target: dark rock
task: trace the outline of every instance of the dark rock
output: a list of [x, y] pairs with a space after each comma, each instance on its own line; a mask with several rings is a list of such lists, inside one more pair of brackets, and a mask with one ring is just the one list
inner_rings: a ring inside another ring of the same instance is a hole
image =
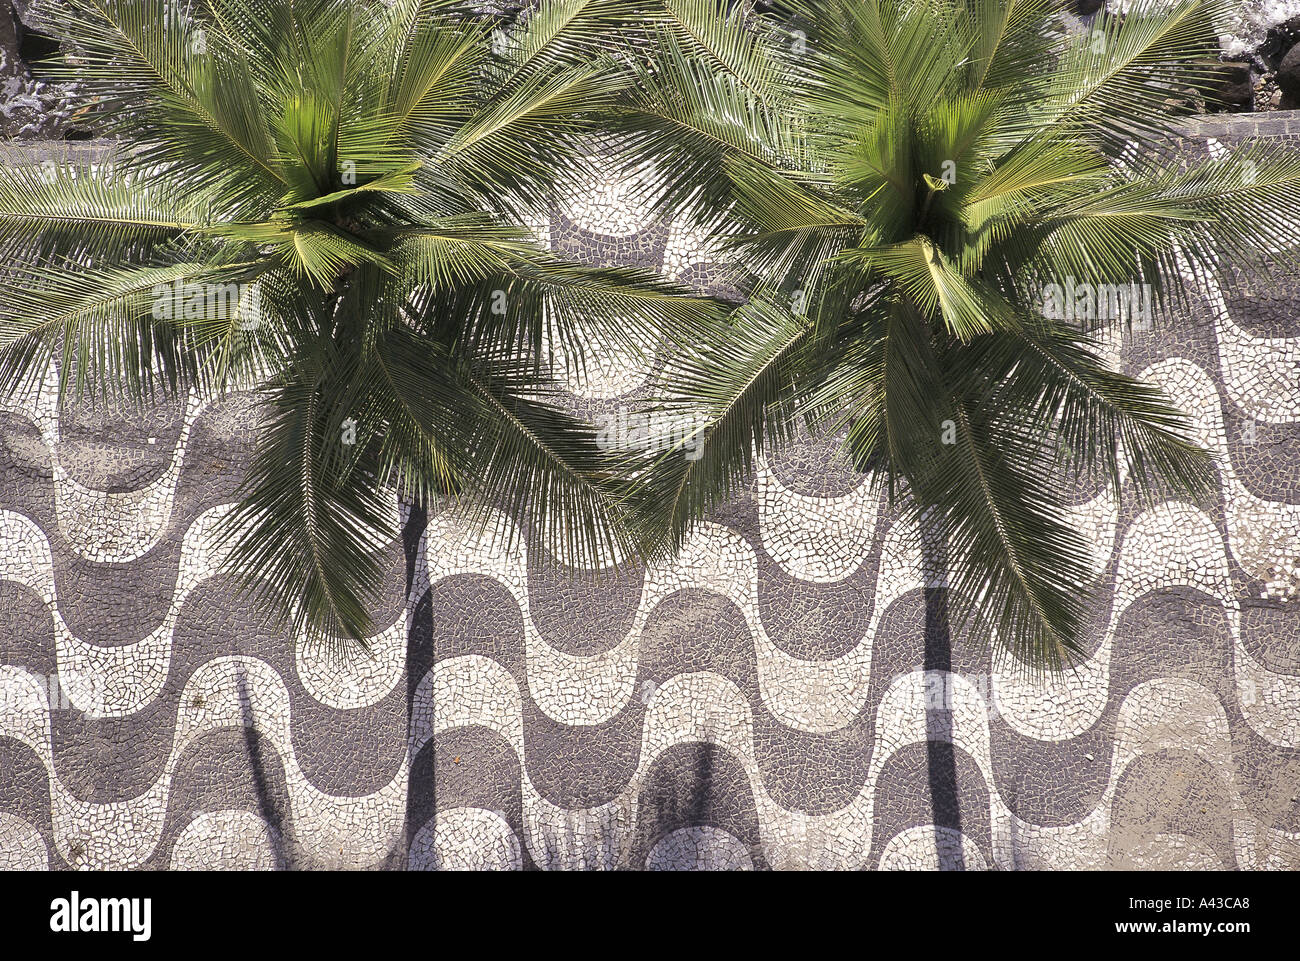
[[17, 60], [18, 52], [18, 21], [12, 10], [4, 0], [0, 0], [0, 56], [4, 57], [3, 64], [8, 67], [11, 57]]
[[1276, 74], [1276, 82], [1291, 101], [1300, 96], [1300, 42], [1292, 47], [1282, 60]]
[[17, 23], [19, 42], [18, 52], [21, 58], [29, 67], [40, 62], [55, 59], [59, 53], [61, 46], [57, 39], [26, 26], [19, 19]]
[[1256, 51], [1257, 55], [1273, 69], [1277, 67], [1287, 52], [1300, 43], [1300, 16], [1296, 16], [1269, 29], [1263, 42]]
[[1233, 112], [1246, 112], [1252, 110], [1254, 105], [1254, 85], [1250, 64], [1246, 62], [1226, 62], [1221, 65], [1221, 69], [1216, 80], [1207, 92], [1207, 103], [1211, 108]]
[[1105, 6], [1105, 0], [1073, 0], [1072, 5], [1076, 13], [1082, 16], [1088, 16], [1096, 12]]

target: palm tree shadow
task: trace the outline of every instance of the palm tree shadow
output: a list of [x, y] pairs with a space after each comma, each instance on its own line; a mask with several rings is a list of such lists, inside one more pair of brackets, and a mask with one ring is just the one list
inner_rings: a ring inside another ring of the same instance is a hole
[[[423, 538], [428, 518], [427, 508], [421, 504], [403, 505], [406, 517], [401, 529], [406, 562], [406, 586], [407, 606], [410, 613], [406, 645], [406, 704], [408, 753], [413, 746], [416, 732], [414, 713], [417, 688], [434, 664], [435, 656], [433, 639], [431, 603], [428, 590]], [[401, 867], [411, 867], [411, 845], [420, 829], [436, 815], [436, 754], [433, 733], [430, 727], [427, 744], [418, 756], [410, 756], [404, 824], [404, 844], [398, 860]]]
[[[1009, 819], [1009, 836], [1010, 854], [1013, 870], [1019, 871], [1028, 869], [1028, 863], [1024, 852], [1022, 851], [1018, 818], [1013, 815]], [[1013, 793], [1005, 798], [1008, 805], [1014, 810], [1017, 796]]]
[[715, 764], [714, 753], [717, 749], [712, 741], [697, 743], [694, 776], [694, 786], [686, 811], [687, 823], [694, 827], [710, 824], [713, 812], [713, 780]]
[[[935, 846], [940, 870], [966, 870], [960, 839], [962, 829], [951, 706], [947, 696], [934, 698], [928, 683], [926, 689], [926, 734], [927, 771], [931, 802], [932, 823], [937, 827], [948, 827], [957, 833], [957, 844], [951, 843], [936, 830]], [[946, 560], [944, 549], [932, 543], [924, 543], [923, 548], [923, 564], [925, 612], [924, 635], [924, 671], [952, 672], [952, 644], [945, 572]], [[944, 692], [950, 691], [950, 677], [944, 676]]]
[[[638, 802], [637, 839], [628, 850], [619, 853], [619, 865], [625, 869], [638, 870], [642, 867], [629, 858], [634, 851], [647, 855], [654, 845], [670, 832], [713, 825], [715, 817], [713, 781], [717, 764], [717, 746], [707, 738], [712, 728], [706, 719], [706, 738], [690, 744], [689, 771], [684, 763], [681, 767], [666, 763], [657, 776], [649, 777]], [[688, 868], [694, 865], [680, 864], [676, 868]]]
[[248, 683], [247, 670], [242, 662], [236, 662], [236, 684], [242, 722], [241, 728], [252, 773], [253, 787], [261, 817], [269, 826], [275, 870], [294, 870], [296, 866], [285, 845], [286, 830], [290, 822], [284, 805], [279, 797], [272, 791], [267, 773], [267, 763], [264, 755], [262, 738], [257, 730]]

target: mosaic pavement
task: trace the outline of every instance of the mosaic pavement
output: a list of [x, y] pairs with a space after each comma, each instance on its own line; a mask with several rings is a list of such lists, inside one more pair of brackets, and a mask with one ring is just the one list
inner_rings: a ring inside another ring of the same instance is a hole
[[[1111, 339], [1114, 361], [1163, 383], [1182, 401], [1220, 465], [1220, 495], [1210, 503], [1141, 507], [1103, 491], [1080, 491], [1074, 515], [1091, 534], [1103, 573], [1090, 658], [1068, 677], [1034, 684], [955, 637], [950, 664], [927, 663], [922, 626], [930, 602], [914, 538], [824, 444], [808, 438], [758, 463], [750, 491], [717, 515], [672, 566], [647, 571], [616, 563], [592, 577], [558, 569], [541, 544], [509, 543], [506, 519], [485, 534], [463, 529], [448, 515], [403, 512], [403, 535], [387, 547], [388, 585], [374, 657], [339, 671], [232, 599], [211, 534], [246, 464], [256, 415], [247, 395], [189, 399], [147, 414], [60, 409], [48, 394], [0, 417], [0, 867], [42, 868], [894, 868], [1300, 868], [1300, 282], [1226, 299], [1211, 280], [1188, 278], [1195, 306], [1180, 322]], [[716, 254], [679, 224], [652, 223], [617, 184], [577, 187], [538, 231], [557, 249], [597, 260], [646, 262], [700, 286], [716, 276]], [[616, 356], [572, 386], [577, 403], [614, 411], [644, 380], [646, 360]]]

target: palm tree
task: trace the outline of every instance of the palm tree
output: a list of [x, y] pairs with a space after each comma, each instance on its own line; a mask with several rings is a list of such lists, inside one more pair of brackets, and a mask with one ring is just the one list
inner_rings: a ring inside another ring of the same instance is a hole
[[364, 640], [373, 630], [367, 610], [381, 581], [377, 549], [394, 535], [385, 485], [420, 503], [441, 499], [505, 509], [533, 531], [548, 530], [565, 557], [626, 547], [624, 493], [593, 430], [557, 401], [558, 357], [580, 366], [587, 340], [642, 349], [674, 335], [688, 338], [710, 323], [716, 308], [639, 269], [583, 267], [551, 255], [527, 225], [547, 216], [557, 188], [585, 173], [603, 114], [627, 77], [599, 48], [630, 14], [628, 4], [563, 0], [544, 4], [525, 19], [490, 18], [446, 0], [68, 0], [48, 16], [70, 51], [56, 74], [76, 82], [105, 133], [120, 143], [111, 161], [77, 168], [7, 161], [0, 170], [0, 243], [8, 285], [0, 310], [0, 380], [12, 391], [57, 366], [61, 391], [144, 398], [190, 386], [211, 390], [259, 384], [266, 412], [242, 498], [228, 519], [233, 569], [299, 629], [316, 638]]
[[[816, 0], [792, 5], [800, 20], [784, 21], [713, 0], [667, 0], [705, 41], [704, 50], [665, 30], [654, 52], [638, 57], [619, 119], [633, 157], [655, 161], [662, 205], [723, 236], [745, 301], [723, 334], [676, 358], [660, 379], [657, 404], [701, 422], [702, 457], [643, 455], [626, 467], [641, 479], [638, 522], [649, 549], [670, 552], [709, 509], [745, 485], [755, 451], [785, 440], [801, 416], [836, 435], [858, 469], [875, 473], [901, 515], [922, 529], [927, 568], [940, 569], [953, 623], [1035, 670], [1061, 668], [1083, 652], [1085, 604], [1095, 575], [1087, 541], [1066, 522], [1064, 477], [1086, 477], [1145, 496], [1204, 496], [1216, 483], [1211, 461], [1189, 438], [1186, 421], [1159, 390], [1104, 364], [1095, 334], [1107, 314], [1127, 325], [1183, 303], [1187, 271], [1215, 271], [1217, 255], [1285, 247], [1300, 223], [1300, 158], [1276, 145], [1249, 143], [1214, 157], [1174, 161], [1170, 93], [1211, 83], [1219, 50], [1214, 27], [1226, 11], [1218, 0], [1138, 0], [1083, 35], [1061, 27], [1057, 0]], [[946, 639], [948, 622], [926, 632]]]

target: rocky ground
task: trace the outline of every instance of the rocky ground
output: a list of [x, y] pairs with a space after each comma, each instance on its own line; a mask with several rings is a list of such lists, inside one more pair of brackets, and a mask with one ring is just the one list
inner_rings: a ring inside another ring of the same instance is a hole
[[0, 0], [0, 138], [26, 138], [62, 137], [67, 99], [66, 91], [33, 77], [30, 63], [51, 52], [56, 46], [31, 29], [9, 0]]

